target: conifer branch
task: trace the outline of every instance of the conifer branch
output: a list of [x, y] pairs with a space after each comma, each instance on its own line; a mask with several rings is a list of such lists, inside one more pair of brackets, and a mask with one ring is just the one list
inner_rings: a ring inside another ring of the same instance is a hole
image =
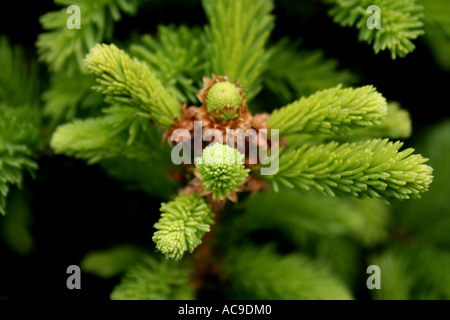
[[224, 266], [224, 270], [230, 281], [229, 291], [234, 299], [265, 300], [301, 300], [310, 299], [315, 300], [322, 299], [343, 300], [352, 299], [350, 292], [338, 279], [320, 269], [313, 263], [303, 256], [291, 254], [281, 256], [270, 246], [259, 248], [248, 246], [234, 247], [228, 254]]
[[15, 145], [22, 145], [31, 150], [36, 150], [40, 148], [42, 144], [42, 137], [40, 132], [41, 116], [37, 108], [25, 106], [10, 107], [9, 105], [0, 104], [0, 142]]
[[278, 129], [280, 136], [300, 133], [323, 134], [348, 134], [351, 129], [359, 128], [377, 124], [387, 115], [387, 104], [385, 98], [371, 86], [366, 86], [359, 88], [351, 88], [341, 89], [341, 85], [337, 87], [320, 91], [306, 98], [302, 98], [280, 109], [274, 111], [268, 121], [268, 127], [272, 129]]
[[[412, 41], [424, 33], [422, 20], [423, 16], [423, 6], [419, 4], [417, 0], [328, 0], [335, 5], [329, 12], [330, 16], [333, 17], [334, 22], [338, 23], [343, 26], [356, 26], [359, 30], [358, 41], [365, 41], [373, 45], [375, 53], [379, 52], [386, 49], [390, 50], [392, 59], [396, 59], [396, 56], [403, 57], [408, 53], [413, 51], [415, 47]], [[374, 28], [370, 30], [367, 26], [367, 20], [373, 13], [367, 13], [367, 8], [372, 5], [377, 5], [380, 9], [380, 29]]]
[[153, 127], [149, 126], [148, 119], [136, 113], [135, 109], [131, 107], [119, 105], [114, 105], [109, 108], [102, 110], [105, 115], [103, 118], [110, 127], [111, 133], [117, 135], [123, 133], [128, 137], [127, 144], [130, 145], [141, 138], [149, 135], [153, 145], [157, 148], [158, 144], [157, 141], [162, 139], [161, 133]]
[[432, 168], [424, 164], [429, 160], [413, 153], [414, 149], [399, 150], [403, 144], [398, 141], [394, 143], [385, 140], [376, 139], [362, 142], [339, 144], [335, 141], [324, 145], [312, 146], [305, 145], [297, 149], [287, 151], [280, 156], [278, 173], [274, 176], [269, 176], [276, 191], [281, 184], [291, 188], [299, 188], [305, 190], [315, 189], [324, 194], [332, 196], [339, 194], [350, 194], [356, 197], [367, 198], [381, 198], [386, 199], [393, 198], [402, 199], [419, 198], [421, 192], [427, 191], [432, 179]]
[[37, 166], [33, 158], [33, 153], [42, 146], [43, 139], [40, 133], [41, 115], [37, 107], [39, 83], [34, 62], [25, 59], [20, 47], [10, 45], [6, 37], [0, 37], [0, 81], [0, 214], [6, 215], [6, 199], [12, 185], [22, 186], [24, 172], [33, 173]]
[[399, 245], [393, 246], [385, 252], [371, 259], [370, 263], [378, 265], [383, 272], [383, 290], [372, 290], [377, 292], [372, 293], [372, 299], [391, 300], [418, 300], [441, 299], [446, 300], [450, 299], [450, 277], [446, 269], [442, 267], [450, 264], [450, 255], [447, 250], [443, 250], [437, 247], [429, 247], [419, 243], [412, 247], [408, 247], [404, 245]]
[[[243, 202], [244, 213], [236, 219], [236, 228], [245, 234], [249, 232], [265, 230], [277, 230], [291, 242], [301, 248], [323, 237], [335, 239], [343, 237], [353, 240], [359, 244], [372, 245], [384, 240], [387, 235], [386, 230], [388, 213], [387, 206], [379, 200], [364, 200], [335, 198], [319, 194], [303, 193], [293, 190], [284, 188], [280, 193], [270, 192], [258, 193], [250, 197]], [[281, 215], [273, 215], [277, 211]]]
[[409, 138], [412, 131], [412, 126], [409, 112], [405, 109], [401, 108], [398, 102], [388, 102], [388, 112], [386, 118], [382, 120], [380, 124], [352, 131], [351, 136], [345, 137], [345, 139], [354, 141], [372, 138], [381, 138], [385, 137], [394, 138]]
[[0, 212], [2, 215], [6, 215], [6, 198], [9, 192], [11, 185], [16, 185], [20, 188], [22, 184], [24, 171], [31, 173], [37, 168], [37, 164], [31, 160], [32, 152], [26, 146], [22, 145], [8, 144], [0, 141]]
[[119, 49], [114, 45], [97, 45], [91, 49], [85, 60], [85, 64], [88, 70], [96, 76], [99, 84], [95, 89], [106, 95], [106, 102], [128, 105], [136, 108], [138, 113], [155, 121], [161, 128], [166, 129], [173, 123], [175, 118], [181, 119], [181, 108], [175, 97], [164, 88], [161, 83], [149, 69], [146, 65], [141, 62], [132, 59], [124, 51]]
[[317, 91], [333, 87], [343, 83], [345, 85], [353, 83], [356, 79], [356, 75], [346, 70], [337, 70], [338, 62], [334, 59], [326, 59], [322, 51], [318, 50], [311, 51], [303, 49], [298, 49], [296, 45], [289, 44], [289, 38], [284, 38], [270, 48], [271, 53], [263, 79], [265, 87], [272, 91], [285, 103], [293, 100], [298, 97], [309, 95]]
[[91, 164], [103, 159], [121, 156], [132, 159], [136, 159], [148, 161], [154, 161], [160, 157], [158, 148], [152, 147], [148, 140], [144, 141], [136, 141], [132, 144], [127, 144], [127, 138], [115, 133], [108, 122], [108, 118], [94, 118], [96, 119], [76, 120], [70, 123], [59, 126], [54, 133], [50, 143], [55, 152], [64, 154], [87, 160]]
[[65, 73], [58, 73], [51, 75], [50, 82], [50, 88], [42, 94], [42, 98], [45, 102], [43, 111], [45, 115], [51, 117], [53, 125], [65, 121], [69, 121], [87, 114], [92, 115], [99, 113], [103, 98], [101, 94], [92, 90], [92, 87], [96, 84], [95, 80], [89, 75], [79, 72], [73, 72], [70, 76]]
[[217, 0], [203, 0], [203, 6], [210, 24], [206, 29], [208, 59], [211, 63], [206, 74], [227, 75], [231, 82], [239, 78], [239, 83], [249, 90], [246, 93], [248, 102], [260, 91], [261, 77], [269, 57], [264, 47], [274, 25], [274, 18], [270, 13], [273, 8], [272, 0], [247, 0], [239, 1]]
[[192, 272], [192, 267], [185, 262], [177, 262], [169, 260], [161, 260], [151, 256], [147, 256], [142, 263], [131, 267], [126, 273], [126, 275], [121, 279], [121, 283], [115, 287], [111, 295], [111, 300], [189, 300], [194, 299], [194, 292], [193, 288], [188, 282]]
[[[40, 22], [43, 28], [46, 32], [40, 34], [36, 43], [41, 61], [46, 62], [51, 70], [55, 72], [64, 71], [70, 74], [73, 72], [83, 70], [83, 59], [90, 48], [106, 39], [112, 38], [113, 24], [121, 19], [121, 11], [125, 12], [132, 15], [136, 12], [138, 1], [134, 0], [105, 0], [101, 1], [81, 0], [76, 1], [64, 0], [54, 0], [55, 3], [64, 7], [63, 9], [47, 13], [40, 17]], [[67, 12], [67, 8], [75, 3], [80, 9], [80, 29], [69, 29], [67, 26], [67, 21], [70, 16]]]
[[[448, 164], [450, 157], [450, 118], [436, 124], [425, 133], [421, 135], [420, 140], [415, 145], [419, 151], [430, 159], [429, 165], [432, 166], [435, 173], [432, 186], [428, 192], [421, 197], [420, 201], [411, 201], [399, 203], [394, 203], [393, 211], [396, 213], [396, 217], [402, 224], [407, 225], [413, 231], [415, 236], [428, 244], [436, 246], [446, 246], [450, 241], [450, 207], [450, 203], [448, 200], [448, 190], [450, 190], [450, 167]], [[427, 213], [426, 218], [428, 222], [424, 223], [424, 212]]]
[[180, 102], [185, 102], [198, 103], [196, 95], [200, 86], [195, 80], [201, 81], [206, 62], [204, 49], [205, 45], [204, 33], [198, 28], [189, 28], [185, 26], [176, 27], [172, 26], [158, 26], [158, 30], [157, 39], [147, 35], [143, 36], [141, 45], [132, 45], [130, 48], [131, 53], [147, 64], [152, 71], [168, 90], [175, 94], [177, 98]]
[[153, 240], [156, 244], [157, 249], [161, 251], [168, 258], [180, 260], [186, 251], [192, 252], [201, 243], [201, 239], [205, 233], [210, 231], [210, 226], [213, 222], [212, 218], [213, 214], [203, 198], [194, 194], [188, 195], [179, 195], [172, 201], [161, 204], [161, 218], [154, 226], [158, 231], [154, 232]]

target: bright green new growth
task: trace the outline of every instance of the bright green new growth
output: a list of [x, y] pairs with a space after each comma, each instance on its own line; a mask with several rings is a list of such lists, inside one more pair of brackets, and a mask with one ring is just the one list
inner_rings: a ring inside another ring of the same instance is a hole
[[129, 269], [119, 285], [115, 287], [111, 295], [111, 300], [189, 300], [194, 299], [194, 293], [193, 288], [188, 282], [192, 273], [192, 267], [186, 263], [157, 259], [151, 256], [147, 256], [142, 263], [135, 266]]
[[196, 96], [203, 75], [206, 67], [204, 35], [203, 31], [199, 28], [189, 28], [185, 26], [176, 27], [174, 26], [165, 26], [159, 25], [158, 30], [157, 37], [152, 37], [146, 34], [142, 38], [142, 45], [133, 44], [130, 48], [131, 53], [141, 60], [146, 63], [168, 90], [174, 93], [179, 101], [185, 103], [185, 102], [198, 103]]
[[127, 143], [127, 137], [115, 133], [114, 128], [109, 121], [111, 120], [108, 117], [104, 118], [96, 118], [84, 120], [78, 120], [59, 126], [53, 135], [50, 144], [56, 153], [64, 154], [88, 160], [89, 163], [94, 163], [106, 158], [111, 158], [121, 156], [131, 159], [136, 159], [148, 161], [154, 161], [159, 155], [156, 147], [145, 140], [137, 141], [132, 144]]
[[365, 127], [380, 123], [385, 117], [387, 113], [387, 104], [385, 98], [371, 86], [366, 86], [359, 88], [350, 88], [342, 89], [339, 85], [338, 87], [320, 91], [306, 98], [304, 97], [280, 109], [275, 110], [270, 117], [268, 121], [268, 127], [272, 129], [278, 129], [280, 136], [292, 134], [304, 133], [317, 134], [347, 134], [353, 129]]
[[131, 106], [137, 109], [137, 113], [154, 121], [164, 130], [174, 123], [174, 118], [181, 119], [181, 110], [180, 105], [174, 96], [165, 89], [160, 82], [144, 63], [131, 59], [129, 55], [122, 50], [118, 49], [115, 45], [97, 45], [91, 49], [85, 60], [85, 65], [90, 72], [97, 76], [97, 82], [100, 84], [95, 89], [106, 95], [106, 101], [110, 103], [116, 103]]
[[395, 198], [399, 199], [420, 198], [420, 192], [426, 191], [432, 180], [432, 168], [424, 164], [428, 160], [420, 155], [412, 154], [414, 150], [410, 148], [399, 152], [399, 148], [404, 144], [398, 141], [394, 143], [384, 139], [375, 139], [362, 142], [339, 144], [335, 142], [316, 146], [305, 145], [297, 149], [287, 151], [280, 156], [278, 173], [271, 177], [275, 191], [281, 184], [291, 188], [295, 187], [305, 190], [315, 189], [324, 194], [332, 196], [336, 194], [351, 194], [356, 197], [369, 198]]
[[161, 208], [161, 218], [154, 226], [158, 231], [154, 232], [153, 240], [156, 244], [156, 248], [164, 254], [168, 258], [180, 260], [186, 251], [192, 252], [201, 243], [201, 239], [205, 233], [210, 231], [210, 226], [213, 222], [212, 218], [213, 214], [203, 198], [194, 194], [188, 195], [179, 195], [174, 200], [167, 203], [162, 203]]
[[243, 98], [239, 92], [240, 89], [233, 84], [227, 81], [223, 81], [215, 84], [210, 88], [207, 94], [206, 101], [206, 106], [208, 111], [211, 115], [219, 120], [228, 120], [235, 119], [238, 115], [239, 106], [243, 103]]
[[218, 0], [203, 0], [203, 6], [209, 21], [209, 25], [206, 29], [206, 47], [210, 64], [205, 74], [227, 75], [229, 79], [239, 79], [240, 83], [247, 89], [247, 99], [251, 100], [261, 89], [261, 76], [269, 56], [264, 47], [274, 26], [274, 18], [270, 13], [273, 8], [273, 2], [269, 0], [262, 1], [244, 0], [240, 1]]
[[[142, 46], [131, 46], [131, 52], [144, 62], [134, 60], [114, 46], [96, 45], [85, 59], [86, 68], [95, 75], [99, 84], [97, 88], [112, 105], [101, 117], [75, 121], [57, 128], [50, 143], [54, 151], [100, 163], [114, 177], [134, 182], [140, 188], [166, 198], [177, 186], [170, 189], [162, 180], [168, 161], [161, 161], [159, 144], [161, 136], [150, 133], [149, 118], [164, 130], [181, 118], [180, 102], [196, 102], [197, 83], [204, 74], [225, 75], [248, 88], [250, 99], [258, 93], [262, 83], [279, 97], [286, 100], [314, 93], [274, 112], [268, 122], [269, 128], [278, 129], [288, 143], [279, 160], [279, 172], [269, 179], [276, 190], [283, 186], [317, 190], [326, 195], [352, 195], [362, 198], [414, 198], [427, 189], [432, 177], [431, 169], [420, 155], [411, 155], [412, 149], [399, 152], [402, 143], [384, 140], [344, 143], [356, 139], [384, 136], [409, 136], [410, 130], [408, 114], [395, 106], [387, 108], [386, 100], [371, 86], [353, 89], [327, 88], [351, 81], [351, 74], [336, 71], [336, 63], [324, 59], [319, 52], [298, 52], [284, 40], [266, 52], [264, 47], [273, 26], [272, 1], [254, 1], [202, 0], [210, 23], [205, 32], [185, 27], [159, 27], [157, 37], [144, 36]], [[242, 226], [238, 237], [245, 239], [250, 232], [273, 228], [290, 239], [292, 244], [305, 255], [279, 255], [273, 249], [244, 246], [230, 249], [224, 257], [224, 275], [229, 277], [228, 288], [233, 294], [231, 298], [264, 299], [346, 299], [352, 297], [346, 288], [328, 272], [317, 270], [311, 258], [328, 267], [344, 279], [354, 279], [359, 257], [351, 241], [372, 245], [379, 244], [385, 235], [386, 209], [377, 201], [363, 202], [342, 200], [285, 190], [277, 194], [259, 194], [242, 202], [246, 212], [232, 222]], [[115, 3], [124, 10], [128, 3], [130, 12], [137, 6], [126, 0], [107, 0], [89, 3], [82, 0], [83, 28], [77, 32], [62, 30], [64, 12], [57, 14], [59, 23], [51, 29], [62, 33], [45, 34], [39, 41], [42, 59], [48, 62], [52, 70], [72, 70], [94, 43], [103, 41], [111, 24], [103, 13]], [[382, 30], [370, 30], [365, 27], [367, 1], [351, 0], [336, 0], [335, 19], [343, 24], [358, 25], [361, 39], [375, 42], [375, 51], [390, 48], [394, 56], [403, 55], [414, 47], [410, 41], [420, 33], [417, 15], [403, 15], [410, 9], [406, 4], [414, 1], [400, 1], [397, 8], [392, 0], [376, 0], [370, 3], [381, 6]], [[158, 249], [168, 258], [180, 260], [186, 251], [193, 252], [213, 222], [211, 210], [202, 197], [193, 194], [180, 196], [161, 206], [161, 214], [153, 239]], [[148, 256], [145, 263], [131, 268], [111, 297], [115, 299], [188, 299], [193, 297], [191, 270], [183, 262], [163, 261]], [[217, 143], [206, 148], [197, 167], [206, 190], [223, 200], [244, 183], [249, 171], [242, 162], [244, 156], [233, 148]], [[90, 80], [79, 70], [70, 77], [65, 74], [54, 74], [50, 90], [44, 95], [46, 113], [57, 121], [80, 116], [80, 107], [97, 117], [99, 109], [98, 95], [87, 95]], [[237, 88], [229, 82], [221, 82], [210, 89], [206, 102], [209, 112], [231, 105], [230, 112], [218, 119], [233, 119], [242, 100]], [[103, 275], [119, 274], [139, 254], [124, 250], [92, 260], [97, 265], [120, 260], [113, 269], [104, 268]], [[18, 163], [21, 148], [11, 149], [12, 140], [7, 140], [8, 150], [13, 150], [14, 160], [3, 162], [17, 164], [17, 177], [27, 167]], [[285, 213], [282, 220], [272, 214], [274, 209]], [[228, 97], [217, 97], [221, 90], [231, 93]], [[331, 135], [340, 142], [324, 143]], [[398, 28], [385, 29], [390, 23]], [[98, 13], [98, 20], [89, 20]], [[0, 149], [0, 161], [4, 154]]]
[[21, 188], [25, 172], [33, 173], [37, 169], [37, 165], [34, 159], [34, 151], [40, 148], [42, 144], [42, 139], [40, 130], [41, 122], [41, 115], [37, 107], [39, 83], [36, 66], [33, 60], [26, 59], [21, 48], [17, 46], [11, 46], [7, 38], [1, 35], [0, 40], [0, 154], [0, 213], [6, 215], [6, 199], [13, 184]]
[[222, 201], [231, 192], [237, 190], [237, 187], [243, 183], [248, 175], [249, 169], [245, 169], [245, 165], [243, 163], [244, 155], [240, 153], [237, 149], [231, 147], [225, 144], [215, 143], [203, 149], [201, 158], [196, 167], [201, 175], [201, 179], [206, 191], [213, 191], [213, 198], [219, 197]]
[[0, 104], [0, 213], [4, 215], [6, 212], [6, 198], [10, 190], [11, 185], [16, 185], [20, 188], [22, 184], [24, 172], [32, 173], [37, 168], [37, 164], [33, 160], [33, 150], [37, 148], [40, 142], [40, 135], [39, 131], [40, 119], [39, 115], [36, 109], [29, 107], [11, 107]]
[[[392, 60], [398, 56], [403, 57], [408, 53], [413, 51], [415, 47], [411, 40], [415, 39], [424, 33], [422, 20], [423, 16], [423, 6], [419, 4], [414, 0], [328, 0], [335, 5], [329, 12], [335, 22], [343, 26], [356, 26], [359, 30], [358, 41], [365, 41], [373, 45], [375, 53], [386, 49], [390, 49]], [[367, 13], [367, 8], [372, 5], [377, 5], [380, 9], [380, 14], [381, 23], [380, 29], [374, 28], [370, 30], [367, 26], [367, 21], [373, 13]]]

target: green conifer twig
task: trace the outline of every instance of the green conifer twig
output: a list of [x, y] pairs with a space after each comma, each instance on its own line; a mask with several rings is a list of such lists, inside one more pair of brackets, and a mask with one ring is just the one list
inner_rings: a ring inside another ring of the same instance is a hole
[[239, 1], [217, 0], [203, 0], [203, 6], [210, 24], [206, 30], [208, 60], [210, 64], [206, 74], [227, 75], [231, 81], [238, 79], [243, 86], [248, 89], [246, 93], [248, 102], [260, 91], [261, 76], [269, 56], [264, 47], [274, 25], [274, 18], [270, 13], [273, 8], [273, 2], [269, 0], [260, 1], [246, 0]]
[[181, 110], [180, 105], [174, 96], [165, 89], [161, 83], [149, 69], [146, 65], [139, 61], [131, 59], [129, 55], [122, 50], [118, 49], [115, 45], [97, 45], [91, 49], [85, 60], [85, 64], [88, 70], [96, 76], [99, 84], [95, 89], [106, 95], [106, 102], [128, 105], [135, 107], [138, 113], [155, 121], [161, 128], [166, 129], [174, 122], [174, 118], [181, 119]]
[[192, 272], [192, 267], [188, 264], [184, 262], [177, 262], [169, 260], [164, 260], [158, 259], [152, 256], [146, 256], [141, 263], [133, 266], [128, 269], [120, 284], [115, 287], [111, 295], [111, 300], [179, 300], [189, 300], [194, 299], [194, 291], [192, 286], [188, 283]]
[[387, 111], [387, 104], [385, 98], [371, 86], [366, 86], [359, 88], [348, 88], [342, 89], [340, 85], [336, 87], [316, 92], [308, 97], [304, 97], [282, 108], [275, 110], [271, 115], [268, 121], [268, 127], [272, 129], [278, 129], [280, 136], [292, 134], [305, 133], [318, 134], [348, 134], [351, 129], [365, 127], [376, 124], [380, 124], [380, 121], [385, 118]]
[[[415, 47], [411, 40], [413, 40], [424, 33], [422, 20], [423, 16], [423, 6], [418, 4], [416, 0], [328, 0], [335, 5], [329, 12], [335, 22], [343, 26], [356, 26], [359, 30], [358, 41], [365, 41], [373, 45], [375, 53], [386, 49], [390, 49], [392, 60], [398, 56], [403, 57], [408, 53], [414, 50]], [[367, 8], [372, 5], [377, 5], [380, 9], [380, 29], [375, 28], [371, 29], [367, 27], [367, 21], [372, 14], [367, 12]]]
[[210, 231], [210, 226], [213, 222], [212, 218], [213, 214], [203, 198], [194, 194], [188, 195], [179, 195], [172, 201], [161, 204], [161, 219], [153, 226], [158, 230], [154, 233], [153, 240], [156, 244], [157, 249], [161, 251], [168, 258], [180, 260], [186, 251], [192, 252], [201, 243], [201, 239], [205, 233]]
[[421, 192], [427, 191], [432, 179], [432, 168], [425, 164], [428, 159], [413, 153], [414, 149], [399, 150], [403, 144], [399, 141], [394, 143], [384, 139], [376, 139], [353, 143], [346, 143], [339, 145], [336, 141], [323, 145], [313, 146], [305, 145], [297, 149], [287, 151], [280, 156], [279, 163], [279, 170], [276, 175], [268, 177], [272, 182], [276, 191], [281, 184], [291, 188], [299, 188], [305, 190], [315, 189], [324, 194], [332, 196], [339, 194], [350, 194], [356, 197], [369, 198], [395, 198], [400, 199], [419, 198]]

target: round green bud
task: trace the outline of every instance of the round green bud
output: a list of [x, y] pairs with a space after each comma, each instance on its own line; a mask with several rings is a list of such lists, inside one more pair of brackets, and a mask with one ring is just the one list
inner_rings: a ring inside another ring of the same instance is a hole
[[213, 191], [213, 196], [215, 199], [218, 195], [222, 201], [231, 191], [236, 191], [238, 186], [244, 182], [250, 170], [245, 168], [243, 161], [244, 155], [240, 153], [236, 149], [229, 146], [218, 143], [214, 143], [203, 150], [202, 157], [196, 167], [201, 175], [201, 179], [206, 191]]
[[243, 102], [243, 98], [239, 92], [239, 88], [233, 84], [229, 82], [223, 81], [224, 82], [219, 82], [213, 85], [209, 90], [206, 97], [206, 106], [209, 113], [214, 117], [219, 120], [228, 120], [235, 119], [238, 115], [238, 111], [239, 107]]

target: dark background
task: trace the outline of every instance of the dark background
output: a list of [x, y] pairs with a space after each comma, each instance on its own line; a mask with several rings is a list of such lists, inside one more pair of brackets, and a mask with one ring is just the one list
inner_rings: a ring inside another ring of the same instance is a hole
[[[39, 159], [39, 167], [36, 180], [26, 177], [25, 184], [31, 197], [30, 204], [34, 220], [32, 231], [36, 247], [29, 256], [23, 257], [12, 251], [0, 240], [0, 297], [16, 299], [77, 298], [107, 299], [118, 279], [104, 280], [82, 273], [81, 290], [68, 290], [66, 286], [66, 268], [72, 264], [77, 264], [89, 250], [106, 248], [126, 242], [141, 244], [148, 247], [152, 246], [153, 226], [159, 209], [160, 200], [151, 198], [142, 192], [126, 192], [122, 184], [110, 178], [98, 166], [88, 166], [85, 162], [62, 156], [46, 156]], [[450, 75], [442, 71], [436, 64], [430, 51], [421, 38], [415, 41], [416, 50], [403, 58], [391, 59], [388, 51], [375, 55], [371, 46], [357, 41], [357, 29], [343, 28], [333, 23], [326, 13], [326, 7], [303, 1], [277, 0], [275, 4], [276, 26], [270, 40], [275, 41], [285, 35], [293, 39], [302, 38], [304, 48], [314, 49], [321, 48], [327, 56], [338, 59], [341, 68], [349, 69], [360, 76], [360, 85], [373, 84], [387, 99], [401, 102], [401, 106], [409, 110], [413, 121], [413, 139], [419, 136], [428, 127], [448, 116]], [[116, 39], [126, 40], [134, 30], [140, 33], [155, 33], [157, 23], [199, 25], [205, 24], [206, 20], [200, 1], [161, 1], [152, 1], [134, 17], [124, 15], [122, 20], [114, 26]], [[42, 32], [38, 17], [46, 12], [59, 9], [50, 1], [29, 1], [25, 4], [19, 1], [9, 1], [8, 8], [2, 6], [2, 16], [0, 20], [0, 34], [7, 34], [12, 43], [24, 45], [31, 56], [36, 56], [35, 47], [37, 35]], [[45, 82], [45, 66], [41, 67], [42, 76]]]

